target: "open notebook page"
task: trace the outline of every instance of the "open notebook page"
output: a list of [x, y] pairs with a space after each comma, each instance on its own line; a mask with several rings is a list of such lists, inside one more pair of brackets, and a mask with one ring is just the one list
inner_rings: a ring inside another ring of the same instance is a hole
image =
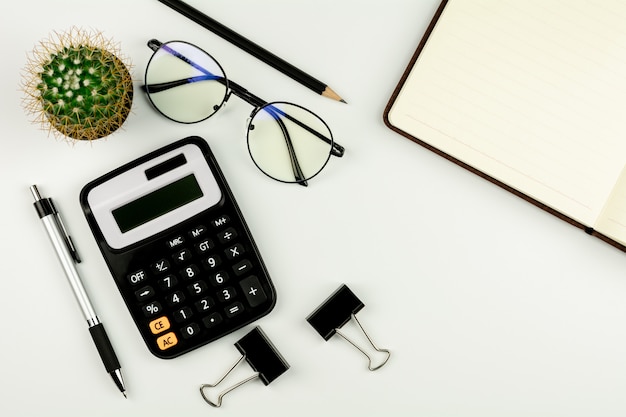
[[626, 15], [626, 2], [618, 0], [450, 0], [435, 27], [388, 115], [391, 124], [404, 131], [587, 226], [593, 227], [626, 163]]

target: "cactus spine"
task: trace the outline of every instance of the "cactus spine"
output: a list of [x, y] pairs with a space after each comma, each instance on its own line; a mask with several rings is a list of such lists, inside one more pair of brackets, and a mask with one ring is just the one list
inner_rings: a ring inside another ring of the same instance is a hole
[[24, 105], [28, 113], [34, 116], [34, 120], [56, 135], [79, 140], [91, 140], [105, 137], [120, 128], [129, 114], [132, 105], [133, 91], [132, 79], [127, 66], [120, 57], [120, 49], [100, 33], [90, 33], [75, 28], [39, 44], [28, 61], [22, 86], [25, 93]]

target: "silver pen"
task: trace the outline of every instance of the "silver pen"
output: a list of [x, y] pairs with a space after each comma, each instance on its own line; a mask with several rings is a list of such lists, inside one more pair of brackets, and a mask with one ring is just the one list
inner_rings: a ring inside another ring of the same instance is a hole
[[66, 230], [59, 214], [50, 198], [42, 198], [35, 184], [29, 187], [35, 201], [34, 206], [45, 228], [69, 282], [83, 314], [88, 324], [90, 333], [106, 369], [121, 392], [126, 397], [125, 387], [119, 362], [103, 326], [95, 311], [85, 290], [75, 265], [81, 261], [70, 237]]

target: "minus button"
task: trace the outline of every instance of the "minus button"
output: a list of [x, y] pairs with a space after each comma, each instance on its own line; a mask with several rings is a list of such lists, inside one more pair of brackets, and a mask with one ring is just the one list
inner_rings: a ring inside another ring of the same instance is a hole
[[251, 269], [252, 269], [252, 265], [250, 261], [248, 260], [244, 260], [234, 265], [233, 266], [234, 273], [238, 276], [241, 276], [245, 274]]

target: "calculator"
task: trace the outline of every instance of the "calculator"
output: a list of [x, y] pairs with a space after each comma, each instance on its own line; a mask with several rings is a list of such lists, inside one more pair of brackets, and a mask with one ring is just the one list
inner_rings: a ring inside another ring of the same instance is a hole
[[119, 291], [139, 331], [150, 351], [159, 358], [173, 358], [215, 340], [252, 322], [269, 313], [276, 303], [275, 288], [244, 218], [207, 142], [197, 135], [177, 141], [126, 164], [88, 183], [81, 191], [80, 202], [88, 223]]

